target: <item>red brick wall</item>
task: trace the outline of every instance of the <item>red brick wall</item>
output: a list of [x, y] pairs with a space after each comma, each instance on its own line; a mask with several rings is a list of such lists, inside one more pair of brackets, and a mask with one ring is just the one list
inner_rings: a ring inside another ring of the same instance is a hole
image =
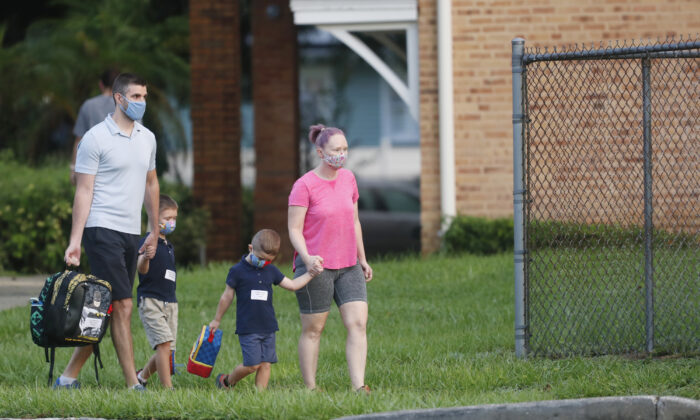
[[[453, 0], [452, 6], [455, 127], [455, 154], [458, 213], [481, 216], [498, 217], [512, 215], [512, 139], [511, 40], [518, 36], [526, 39], [526, 46], [586, 43], [614, 40], [655, 38], [670, 35], [694, 35], [700, 26], [700, 0], [606, 0], [594, 1], [572, 0]], [[437, 86], [436, 7], [433, 1], [419, 0], [419, 33], [421, 68], [421, 192], [422, 196], [423, 252], [432, 252], [440, 245], [437, 236], [440, 220], [437, 102]]]
[[[528, 89], [532, 92], [528, 105], [530, 157], [530, 220], [555, 220], [582, 223], [619, 224], [625, 226], [640, 226], [644, 225], [643, 198], [643, 136], [642, 61], [637, 58], [625, 60], [597, 60], [533, 63], [527, 66]], [[693, 91], [693, 72], [697, 72], [697, 65], [691, 65], [692, 59], [651, 59], [650, 64], [653, 209], [654, 228], [674, 231], [697, 232], [700, 227], [700, 216], [697, 209], [697, 187], [700, 183], [700, 162], [697, 158], [700, 147], [692, 133], [697, 117], [697, 96]]]
[[[252, 8], [252, 28], [253, 34], [252, 63], [256, 166], [254, 231], [266, 228], [275, 229], [282, 238], [281, 259], [290, 260], [293, 253], [287, 230], [287, 199], [292, 186], [299, 174], [298, 113], [298, 83], [296, 37], [296, 30], [288, 0], [257, 0]], [[269, 16], [267, 10], [278, 10], [279, 16]]]
[[240, 234], [241, 216], [240, 148], [240, 39], [238, 2], [194, 1], [190, 3], [191, 114], [193, 129], [194, 167], [194, 195], [199, 204], [205, 206], [210, 211], [212, 224], [207, 236], [207, 258], [211, 260], [233, 260], [240, 256], [241, 242]]

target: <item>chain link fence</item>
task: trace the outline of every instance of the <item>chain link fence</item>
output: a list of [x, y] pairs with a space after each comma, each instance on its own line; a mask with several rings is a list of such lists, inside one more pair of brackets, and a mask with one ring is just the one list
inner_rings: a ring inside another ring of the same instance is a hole
[[572, 47], [564, 50], [524, 49], [523, 39], [513, 40], [514, 106], [514, 167], [516, 246], [516, 352], [520, 355], [542, 355], [547, 356], [652, 353], [691, 353], [700, 351], [700, 39], [671, 41], [642, 44], [631, 43], [594, 47]]

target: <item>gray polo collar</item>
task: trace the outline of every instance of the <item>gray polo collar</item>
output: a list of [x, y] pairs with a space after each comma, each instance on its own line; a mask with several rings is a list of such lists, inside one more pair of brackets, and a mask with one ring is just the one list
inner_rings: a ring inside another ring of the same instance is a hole
[[134, 121], [134, 128], [131, 135], [132, 136], [128, 136], [121, 131], [116, 123], [112, 117], [113, 113], [109, 113], [105, 119], [106, 125], [111, 135], [119, 135], [123, 137], [131, 139], [135, 135], [141, 131], [141, 125], [136, 121]]

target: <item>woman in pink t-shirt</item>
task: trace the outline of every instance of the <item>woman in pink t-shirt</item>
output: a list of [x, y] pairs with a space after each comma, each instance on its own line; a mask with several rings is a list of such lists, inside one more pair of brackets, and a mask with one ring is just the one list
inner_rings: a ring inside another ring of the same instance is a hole
[[347, 156], [348, 146], [343, 132], [338, 128], [315, 125], [310, 128], [309, 139], [315, 145], [317, 154], [321, 160], [317, 167], [305, 174], [295, 182], [289, 197], [288, 227], [290, 239], [297, 253], [295, 260], [295, 278], [308, 271], [316, 274], [324, 269], [304, 287], [296, 292], [301, 315], [302, 331], [298, 346], [300, 369], [306, 386], [310, 389], [316, 389], [316, 374], [321, 334], [324, 328], [333, 299], [336, 303], [347, 332], [346, 355], [351, 382], [354, 389], [369, 394], [369, 388], [364, 382], [367, 349], [366, 328], [368, 313], [366, 283], [372, 279], [372, 269], [366, 261], [358, 212], [357, 201], [359, 196], [355, 178], [352, 172], [342, 168]]

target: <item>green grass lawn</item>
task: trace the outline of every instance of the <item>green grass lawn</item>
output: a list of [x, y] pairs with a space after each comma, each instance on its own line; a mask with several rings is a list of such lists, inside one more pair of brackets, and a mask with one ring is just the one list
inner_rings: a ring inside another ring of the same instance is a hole
[[[484, 257], [466, 256], [394, 259], [374, 262], [375, 278], [368, 287], [370, 301], [369, 348], [366, 381], [374, 391], [368, 398], [351, 392], [344, 357], [344, 331], [336, 307], [332, 311], [322, 339], [318, 373], [320, 393], [305, 391], [297, 366], [296, 345], [300, 329], [294, 294], [275, 287], [275, 304], [280, 326], [277, 338], [279, 363], [273, 366], [268, 391], [256, 392], [250, 376], [229, 393], [216, 389], [213, 378], [205, 379], [186, 373], [174, 377], [175, 392], [163, 390], [154, 376], [146, 394], [125, 391], [123, 379], [109, 336], [101, 345], [105, 367], [100, 373], [101, 387], [96, 386], [91, 359], [81, 373], [82, 390], [75, 392], [56, 392], [46, 387], [48, 369], [43, 350], [32, 343], [28, 329], [29, 306], [0, 312], [0, 417], [50, 417], [85, 416], [115, 418], [331, 418], [355, 414], [410, 409], [617, 395], [671, 395], [700, 399], [700, 359], [691, 357], [640, 359], [612, 356], [590, 358], [574, 357], [554, 360], [539, 358], [521, 360], [514, 357], [513, 300], [513, 254]], [[228, 265], [213, 265], [208, 268], [178, 273], [178, 297], [180, 304], [177, 362], [183, 363], [201, 326], [211, 320], [225, 281]], [[235, 310], [231, 307], [223, 322], [224, 344], [213, 372], [230, 371], [242, 358], [235, 333]], [[151, 354], [138, 316], [135, 312], [132, 326], [137, 364], [142, 365]], [[56, 369], [59, 374], [69, 359], [71, 349], [58, 349]], [[292, 270], [286, 266], [281, 269], [290, 275]]]
[[[530, 349], [536, 354], [555, 355], [576, 353], [593, 355], [597, 354], [642, 353], [646, 351], [645, 316], [645, 278], [643, 245], [589, 247], [585, 250], [565, 247], [537, 249], [530, 252], [529, 283], [531, 290], [529, 298], [530, 310]], [[659, 354], [669, 354], [697, 352], [700, 338], [700, 253], [697, 247], [671, 249], [658, 246], [654, 251], [654, 351]]]

